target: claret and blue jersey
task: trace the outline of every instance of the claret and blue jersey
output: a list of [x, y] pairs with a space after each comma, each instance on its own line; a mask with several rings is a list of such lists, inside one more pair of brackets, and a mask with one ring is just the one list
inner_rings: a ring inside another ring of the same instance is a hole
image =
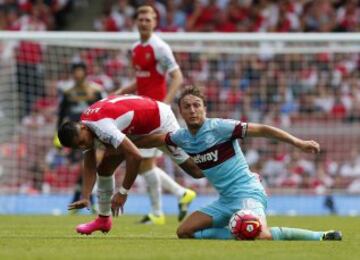
[[220, 199], [226, 201], [230, 202], [247, 198], [253, 198], [261, 202], [266, 206], [267, 197], [263, 187], [255, 174], [253, 174], [250, 170], [237, 140], [245, 137], [247, 129], [247, 124], [239, 121], [227, 119], [208, 118], [194, 136], [186, 129], [182, 128], [175, 132], [168, 135], [166, 139], [167, 144], [178, 146], [185, 150], [194, 160], [198, 166], [202, 169], [204, 174], [210, 182], [220, 194]]

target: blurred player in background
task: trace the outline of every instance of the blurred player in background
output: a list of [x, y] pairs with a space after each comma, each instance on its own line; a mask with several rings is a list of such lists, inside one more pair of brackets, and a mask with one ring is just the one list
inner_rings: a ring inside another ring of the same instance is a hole
[[[142, 6], [137, 9], [137, 16], [136, 20], [137, 26], [140, 36], [140, 41], [136, 42], [132, 49], [132, 64], [136, 74], [136, 80], [128, 86], [122, 88], [115, 93], [119, 94], [136, 93], [143, 96], [147, 96], [160, 101], [170, 104], [173, 102], [176, 93], [183, 81], [182, 73], [168, 44], [161, 39], [153, 32], [156, 26], [156, 13], [152, 6]], [[141, 153], [144, 158], [140, 167], [140, 174], [145, 178], [149, 191], [152, 207], [152, 212], [142, 218], [141, 223], [165, 224], [165, 218], [162, 210], [161, 201], [161, 186], [177, 197], [179, 210], [178, 219], [180, 221], [186, 216], [187, 212], [188, 206], [196, 196], [195, 192], [181, 186], [168, 176], [162, 169], [158, 168], [156, 162], [161, 153], [157, 148], [151, 149], [141, 149]], [[166, 79], [167, 74], [169, 76], [168, 91]]]
[[[66, 121], [79, 121], [81, 113], [89, 107], [89, 106], [105, 97], [105, 93], [101, 90], [101, 86], [95, 83], [86, 80], [87, 72], [87, 65], [83, 62], [80, 61], [72, 63], [71, 67], [71, 71], [74, 82], [74, 86], [67, 90], [63, 91], [61, 98], [58, 111], [58, 120], [57, 127], [59, 128], [62, 123]], [[82, 174], [80, 174], [77, 180], [72, 200], [72, 202], [78, 201], [80, 199], [82, 182]], [[72, 149], [69, 155], [69, 159], [71, 163], [81, 163], [82, 157], [81, 151]], [[61, 147], [57, 141], [55, 141], [56, 146], [61, 149]], [[91, 196], [91, 200], [93, 203], [93, 196]]]
[[191, 87], [185, 90], [180, 97], [179, 102], [180, 112], [187, 125], [187, 129], [183, 128], [171, 133], [144, 137], [141, 142], [134, 142], [142, 147], [147, 141], [149, 146], [156, 146], [165, 145], [182, 148], [190, 155], [201, 169], [206, 177], [219, 193], [219, 199], [207, 206], [191, 214], [180, 226], [177, 231], [178, 238], [217, 239], [235, 239], [227, 227], [232, 214], [242, 209], [251, 211], [260, 219], [262, 229], [258, 239], [275, 240], [341, 240], [343, 235], [338, 231], [317, 232], [301, 229], [281, 227], [268, 228], [265, 211], [267, 203], [267, 195], [257, 175], [251, 172], [239, 145], [238, 140], [247, 137], [265, 137], [288, 143], [307, 153], [317, 153], [321, 150], [319, 144], [313, 140], [308, 141], [302, 140], [280, 129], [266, 125], [240, 122], [236, 120], [212, 118], [206, 118], [206, 110], [205, 99], [199, 89]]
[[[82, 224], [77, 227], [77, 232], [83, 234], [90, 234], [95, 231], [108, 232], [112, 227], [111, 208], [113, 211], [113, 215], [117, 216], [120, 208], [122, 212], [126, 201], [128, 192], [137, 176], [142, 158], [138, 149], [129, 138], [134, 138], [152, 133], [164, 133], [178, 130], [179, 126], [170, 106], [149, 98], [133, 95], [126, 95], [122, 96], [112, 96], [97, 102], [84, 111], [81, 117], [81, 122], [66, 122], [60, 126], [58, 133], [59, 139], [63, 146], [84, 149], [84, 184], [82, 194], [82, 199], [69, 205], [69, 209], [78, 209], [90, 206], [89, 198], [97, 176], [98, 180], [97, 195], [98, 193], [99, 217], [90, 223]], [[203, 176], [201, 171], [187, 154], [180, 149], [174, 149], [170, 151], [167, 147], [162, 147], [163, 151], [169, 154], [180, 167], [193, 177], [199, 178]], [[122, 185], [117, 193], [113, 197], [114, 187], [114, 171], [125, 159], [126, 165], [126, 172]], [[95, 151], [98, 145], [105, 146], [104, 156], [97, 162]]]

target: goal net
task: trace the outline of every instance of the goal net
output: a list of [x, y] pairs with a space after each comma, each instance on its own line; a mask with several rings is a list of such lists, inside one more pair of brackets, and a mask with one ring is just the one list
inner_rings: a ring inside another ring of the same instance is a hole
[[[360, 54], [360, 34], [203, 34], [179, 33], [161, 35], [170, 45], [183, 72], [186, 84], [194, 84], [203, 88], [207, 98], [208, 117], [230, 118], [280, 127], [302, 138], [313, 139], [320, 143], [322, 151], [319, 155], [307, 155], [287, 145], [264, 139], [246, 139], [241, 145], [252, 170], [259, 173], [270, 193], [299, 193], [322, 194], [338, 190], [344, 192], [356, 192], [360, 190], [360, 85], [359, 78]], [[79, 173], [79, 165], [70, 163], [67, 157], [68, 151], [56, 149], [52, 141], [56, 129], [58, 97], [60, 93], [72, 85], [70, 64], [79, 59], [88, 65], [88, 80], [97, 82], [108, 92], [125, 85], [133, 79], [129, 51], [133, 42], [137, 39], [137, 34], [129, 33], [104, 34], [100, 33], [17, 33], [1, 32], [0, 40], [0, 192], [4, 194], [15, 193], [47, 193], [70, 192]], [[203, 193], [213, 192], [206, 181], [193, 181], [163, 159], [162, 164], [178, 181]], [[137, 189], [141, 190], [141, 184], [137, 184]]]

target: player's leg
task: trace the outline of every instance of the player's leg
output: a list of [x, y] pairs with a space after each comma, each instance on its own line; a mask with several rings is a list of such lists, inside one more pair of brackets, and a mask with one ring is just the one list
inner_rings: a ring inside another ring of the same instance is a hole
[[329, 231], [325, 232], [321, 231], [313, 231], [305, 229], [294, 228], [284, 227], [268, 227], [266, 219], [265, 209], [262, 204], [252, 199], [247, 199], [251, 206], [244, 207], [244, 209], [248, 209], [252, 211], [258, 217], [260, 221], [262, 226], [262, 230], [257, 239], [266, 240], [300, 240], [309, 241], [332, 240], [341, 240], [342, 236], [341, 232], [337, 231]]
[[212, 227], [212, 217], [200, 211], [195, 211], [189, 216], [185, 219], [183, 223], [179, 226], [177, 230], [177, 234], [178, 238], [184, 239], [189, 238], [194, 238], [196, 232], [198, 232], [209, 228]]
[[142, 155], [144, 159], [142, 161], [140, 165], [139, 173], [143, 176], [146, 182], [151, 204], [151, 212], [143, 217], [140, 221], [140, 223], [148, 224], [151, 223], [160, 225], [165, 224], [165, 217], [162, 211], [161, 196], [161, 183], [160, 178], [156, 171], [156, 163], [155, 165], [156, 158], [148, 156], [152, 154], [151, 149], [140, 149]]
[[[159, 177], [160, 177], [161, 183], [162, 188], [168, 191], [174, 195], [179, 199], [186, 193], [187, 189], [183, 187], [176, 182], [164, 171], [160, 168], [156, 166], [156, 162], [155, 160], [155, 165], [156, 169], [155, 169]], [[161, 150], [157, 149], [154, 149], [153, 152], [154, 157], [159, 158], [162, 154]]]
[[76, 230], [79, 233], [88, 235], [95, 231], [99, 231], [106, 232], [110, 231], [112, 225], [111, 214], [111, 198], [113, 194], [115, 185], [114, 178], [113, 174], [115, 170], [123, 160], [123, 154], [113, 154], [105, 152], [103, 157], [97, 168], [98, 172], [97, 187], [98, 209], [98, 217], [93, 221], [77, 226]]
[[156, 166], [155, 170], [160, 178], [162, 188], [168, 191], [180, 199], [186, 192], [186, 189], [173, 180], [168, 174], [164, 172], [161, 168], [157, 167]]
[[252, 211], [256, 213], [260, 218], [262, 225], [262, 230], [259, 235], [258, 239], [267, 240], [296, 240], [309, 241], [332, 240], [341, 240], [342, 236], [341, 232], [337, 231], [315, 231], [304, 229], [284, 227], [268, 227], [265, 220], [261, 220], [265, 216], [265, 212], [261, 212], [263, 209], [253, 209]]
[[252, 198], [251, 198], [241, 200], [241, 209], [250, 210], [254, 215], [258, 217], [261, 224], [262, 230], [257, 238], [263, 240], [320, 240], [324, 232], [316, 232], [308, 230], [292, 228], [276, 227], [268, 228], [265, 211], [265, 206], [260, 202]]
[[98, 166], [97, 192], [97, 196], [99, 205], [99, 215], [110, 216], [111, 214], [111, 198], [114, 192], [115, 182], [113, 174], [116, 169], [123, 160], [123, 156], [115, 154], [109, 154], [105, 153], [104, 158]]
[[342, 233], [339, 231], [329, 230], [331, 231], [315, 231], [304, 229], [297, 228], [281, 227], [272, 227], [265, 230], [265, 234], [260, 234], [260, 239], [283, 240], [295, 240], [310, 241], [333, 240], [342, 240]]
[[232, 212], [229, 208], [218, 200], [209, 205], [197, 211], [192, 214], [182, 223], [178, 229], [177, 233], [179, 238], [211, 239], [218, 239], [225, 240], [234, 239], [234, 238], [227, 226], [229, 220]]

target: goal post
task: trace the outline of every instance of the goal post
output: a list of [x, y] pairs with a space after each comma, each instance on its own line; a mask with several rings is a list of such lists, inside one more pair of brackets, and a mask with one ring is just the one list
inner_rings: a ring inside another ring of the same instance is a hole
[[[219, 33], [158, 33], [170, 45], [183, 72], [186, 84], [195, 84], [203, 88], [207, 98], [208, 116], [221, 117], [275, 125], [301, 137], [319, 141], [323, 151], [319, 156], [300, 154], [289, 146], [261, 139], [245, 140], [242, 144], [251, 168], [262, 176], [267, 187], [272, 193], [304, 193], [321, 194], [337, 190], [344, 192], [358, 192], [356, 182], [360, 178], [360, 174], [353, 165], [359, 161], [360, 148], [360, 86], [359, 79], [360, 57], [360, 33], [296, 33], [290, 34], [254, 33], [223, 34]], [[88, 66], [89, 79], [101, 83], [108, 92], [125, 85], [133, 78], [129, 52], [133, 43], [138, 39], [138, 33], [52, 32], [0, 32], [0, 193], [39, 192], [70, 192], [75, 179], [71, 174], [79, 170], [68, 165], [60, 152], [53, 149], [52, 140], [56, 126], [57, 100], [59, 93], [71, 85], [69, 66], [75, 60], [83, 60]], [[210, 191], [208, 184], [195, 182], [175, 172], [178, 180], [203, 192]]]

